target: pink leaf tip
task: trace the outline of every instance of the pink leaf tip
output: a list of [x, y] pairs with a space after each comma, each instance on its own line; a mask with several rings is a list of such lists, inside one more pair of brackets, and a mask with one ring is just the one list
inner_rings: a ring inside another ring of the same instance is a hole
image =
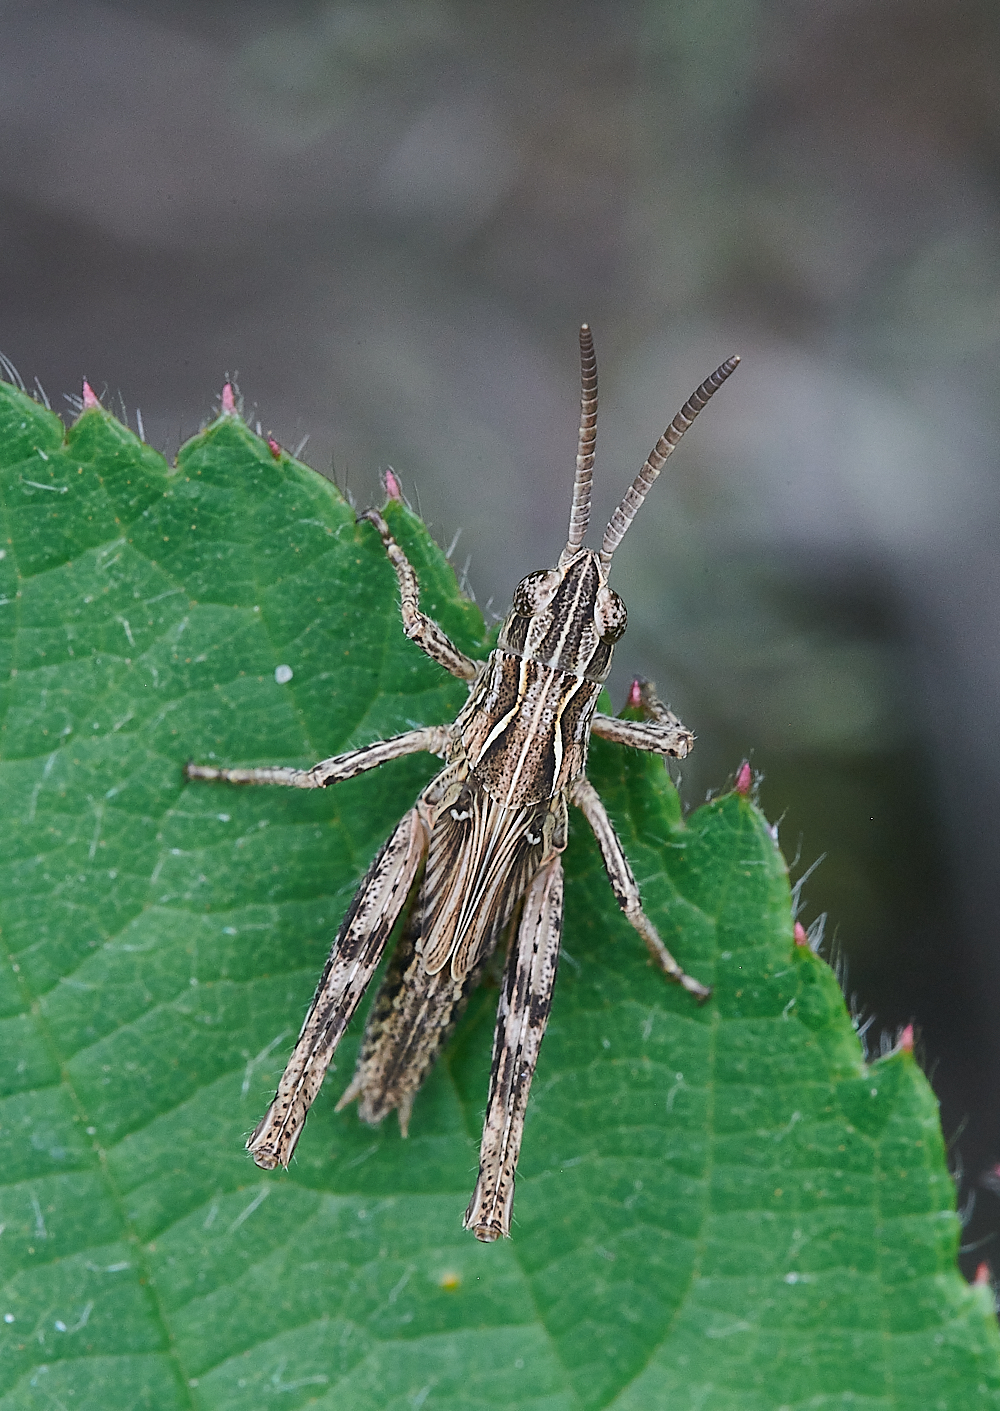
[[95, 408], [101, 405], [99, 400], [93, 391], [88, 381], [84, 378], [82, 389], [82, 402], [83, 410], [87, 410]]
[[749, 794], [752, 785], [753, 779], [751, 767], [748, 761], [744, 760], [741, 764], [737, 773], [734, 786], [736, 792], [745, 796]]
[[794, 940], [796, 945], [801, 946], [809, 946], [809, 940], [808, 934], [801, 922], [796, 921], [794, 925]]
[[227, 381], [222, 389], [221, 402], [222, 415], [235, 415], [237, 411], [233, 389], [231, 383]]
[[266, 438], [267, 444], [272, 455], [275, 460], [280, 460], [282, 452], [282, 448], [280, 444], [272, 435], [268, 434]]
[[973, 1286], [978, 1287], [990, 1287], [992, 1282], [990, 1266], [988, 1262], [984, 1261], [978, 1264], [973, 1281]]
[[392, 469], [388, 468], [385, 473], [384, 480], [385, 490], [389, 499], [402, 501], [402, 492], [400, 484]]
[[642, 682], [640, 678], [635, 678], [631, 684], [626, 704], [627, 708], [631, 708], [636, 709], [641, 707], [643, 703], [642, 694]]
[[912, 1053], [914, 1045], [914, 1029], [912, 1023], [905, 1026], [901, 1031], [899, 1036], [898, 1045], [899, 1049], [905, 1052]]

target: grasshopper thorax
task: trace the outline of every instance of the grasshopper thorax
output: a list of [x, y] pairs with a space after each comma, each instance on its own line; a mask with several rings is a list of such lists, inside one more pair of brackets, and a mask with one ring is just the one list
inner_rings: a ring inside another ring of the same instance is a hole
[[512, 606], [499, 635], [498, 647], [501, 651], [533, 660], [544, 666], [602, 683], [609, 673], [614, 644], [624, 633], [628, 617], [623, 600], [607, 585], [607, 573], [597, 553], [581, 547], [570, 556], [564, 556], [557, 567], [530, 573], [516, 586]]

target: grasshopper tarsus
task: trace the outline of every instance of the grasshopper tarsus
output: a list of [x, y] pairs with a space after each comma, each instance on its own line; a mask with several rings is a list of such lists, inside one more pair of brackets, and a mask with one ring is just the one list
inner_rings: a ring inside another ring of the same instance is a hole
[[299, 1037], [271, 1105], [246, 1145], [262, 1169], [287, 1166], [341, 1036], [375, 971], [393, 925], [414, 890], [413, 910], [372, 1010], [354, 1077], [336, 1106], [358, 1100], [361, 1119], [376, 1123], [395, 1108], [405, 1136], [413, 1100], [502, 935], [514, 926], [501, 987], [478, 1177], [463, 1223], [481, 1241], [490, 1242], [510, 1234], [515, 1176], [531, 1082], [552, 1001], [562, 927], [563, 876], [560, 858], [567, 841], [567, 803], [580, 808], [595, 834], [617, 903], [663, 973], [703, 1004], [712, 991], [680, 968], [642, 908], [638, 886], [605, 807], [585, 774], [590, 734], [666, 757], [684, 758], [695, 738], [660, 700], [651, 683], [636, 679], [628, 700], [645, 718], [621, 719], [596, 713], [597, 699], [627, 619], [624, 604], [607, 583], [611, 559], [667, 456], [739, 360], [728, 359], [699, 387], [668, 427], [608, 523], [600, 553], [582, 546], [589, 522], [597, 408], [597, 369], [589, 326], [581, 328], [581, 414], [568, 540], [555, 567], [523, 578], [489, 660], [474, 662], [420, 609], [418, 577], [378, 509], [366, 511], [359, 520], [373, 524], [397, 577], [404, 633], [431, 658], [469, 685], [469, 698], [453, 725], [420, 728], [319, 762], [308, 769], [277, 766], [221, 768], [188, 763], [187, 779], [323, 788], [405, 755], [425, 750], [447, 761], [377, 854], [343, 919]]
[[290, 1153], [287, 1161], [282, 1162], [279, 1156], [270, 1150], [258, 1149], [251, 1150], [249, 1140], [247, 1146], [257, 1167], [264, 1170], [275, 1170], [279, 1165], [286, 1169], [291, 1158]]

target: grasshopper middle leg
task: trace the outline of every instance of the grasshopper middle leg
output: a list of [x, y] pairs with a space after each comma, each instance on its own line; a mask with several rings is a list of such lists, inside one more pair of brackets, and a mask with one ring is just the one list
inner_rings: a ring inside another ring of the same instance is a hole
[[270, 766], [223, 768], [188, 763], [184, 772], [188, 779], [227, 782], [237, 784], [266, 784], [307, 789], [322, 788], [353, 777], [392, 760], [414, 753], [425, 752], [444, 757], [452, 740], [450, 727], [427, 727], [406, 732], [385, 741], [377, 741], [358, 749], [325, 759], [307, 769], [282, 766]]
[[707, 999], [711, 992], [709, 988], [685, 973], [663, 943], [653, 924], [642, 909], [638, 885], [604, 805], [593, 785], [583, 776], [570, 787], [570, 799], [583, 813], [595, 834], [616, 899], [626, 918], [645, 941], [652, 958], [666, 975], [701, 1000]]

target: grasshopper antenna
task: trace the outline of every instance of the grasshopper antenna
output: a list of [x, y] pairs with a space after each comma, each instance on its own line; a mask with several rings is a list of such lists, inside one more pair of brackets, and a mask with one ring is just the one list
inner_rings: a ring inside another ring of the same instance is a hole
[[585, 322], [580, 329], [579, 337], [581, 364], [581, 410], [575, 475], [567, 544], [561, 558], [564, 563], [569, 561], [582, 546], [589, 525], [593, 471], [595, 455], [598, 385], [596, 357], [591, 329]]
[[[600, 558], [602, 568], [607, 571], [614, 553], [628, 529], [645, 497], [661, 470], [664, 463], [710, 398], [728, 378], [739, 364], [741, 358], [734, 356], [727, 359], [699, 386], [672, 421], [649, 455], [643, 466], [612, 516], [605, 531]], [[576, 495], [574, 491], [574, 510], [576, 505]]]

